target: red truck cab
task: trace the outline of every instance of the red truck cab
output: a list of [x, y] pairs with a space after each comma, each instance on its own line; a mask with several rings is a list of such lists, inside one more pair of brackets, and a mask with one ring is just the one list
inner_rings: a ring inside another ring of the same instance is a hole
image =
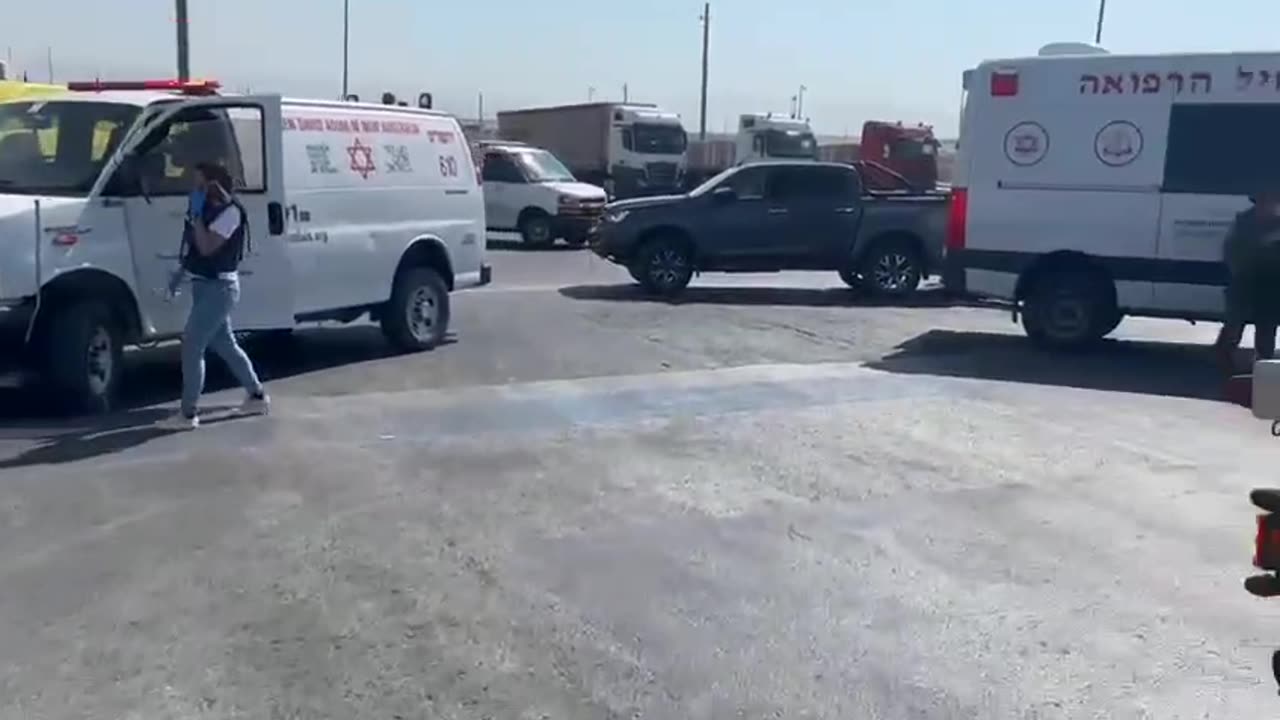
[[934, 135], [932, 127], [921, 124], [913, 127], [905, 126], [901, 123], [892, 123], [877, 121], [868, 121], [863, 126], [861, 138], [861, 159], [879, 163], [899, 173], [916, 187], [922, 189], [934, 189], [939, 181], [938, 163], [938, 152], [940, 144]]

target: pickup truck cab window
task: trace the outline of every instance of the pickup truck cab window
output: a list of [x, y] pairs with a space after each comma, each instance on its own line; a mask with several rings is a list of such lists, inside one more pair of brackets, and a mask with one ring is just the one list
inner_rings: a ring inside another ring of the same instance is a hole
[[847, 172], [837, 168], [818, 166], [810, 168], [802, 167], [775, 168], [770, 176], [769, 191], [769, 199], [781, 201], [803, 200], [807, 202], [825, 202], [848, 201], [856, 198], [859, 193], [857, 178], [854, 172]]
[[723, 182], [722, 186], [729, 187], [734, 190], [738, 200], [756, 200], [764, 198], [768, 179], [768, 171], [764, 168], [746, 168], [729, 177]]

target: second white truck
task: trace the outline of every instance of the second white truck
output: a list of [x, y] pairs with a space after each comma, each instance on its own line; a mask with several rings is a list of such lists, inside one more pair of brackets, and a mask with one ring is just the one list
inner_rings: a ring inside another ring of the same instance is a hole
[[497, 114], [500, 138], [546, 149], [560, 159], [578, 180], [605, 188], [612, 197], [622, 198], [678, 192], [683, 185], [686, 166], [687, 136], [678, 116], [652, 105], [613, 103], [606, 102], [504, 111]]

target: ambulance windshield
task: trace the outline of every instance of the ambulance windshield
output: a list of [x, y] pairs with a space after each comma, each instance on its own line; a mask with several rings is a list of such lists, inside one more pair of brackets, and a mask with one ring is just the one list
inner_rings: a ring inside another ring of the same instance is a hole
[[139, 112], [137, 106], [113, 103], [69, 101], [26, 101], [0, 103], [0, 193], [35, 195], [83, 195], [89, 192], [104, 166]]

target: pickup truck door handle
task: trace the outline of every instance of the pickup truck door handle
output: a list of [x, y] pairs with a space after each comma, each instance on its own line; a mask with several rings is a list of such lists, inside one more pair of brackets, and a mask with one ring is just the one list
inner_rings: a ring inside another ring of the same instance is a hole
[[769, 215], [784, 215], [788, 214], [788, 210], [784, 208], [771, 208], [767, 211]]
[[841, 214], [853, 214], [857, 212], [857, 208], [853, 207], [844, 207], [840, 208], [836, 208], [834, 212]]

